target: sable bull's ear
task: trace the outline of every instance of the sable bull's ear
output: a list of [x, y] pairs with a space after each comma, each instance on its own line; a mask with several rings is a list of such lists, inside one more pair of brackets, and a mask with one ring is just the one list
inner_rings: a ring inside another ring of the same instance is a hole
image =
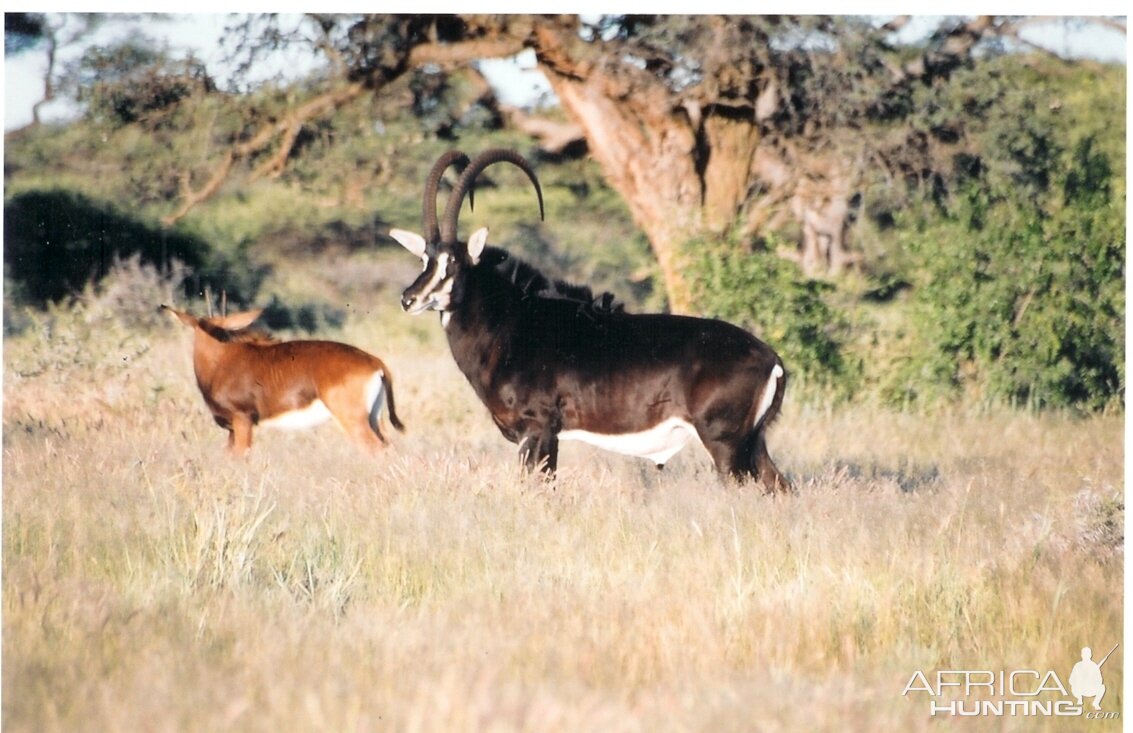
[[425, 239], [420, 235], [409, 231], [397, 229], [391, 229], [389, 235], [395, 240], [409, 251], [419, 257], [425, 257], [426, 244]]
[[488, 232], [488, 228], [482, 228], [475, 231], [468, 240], [467, 247], [468, 255], [473, 265], [478, 264], [487, 242]]

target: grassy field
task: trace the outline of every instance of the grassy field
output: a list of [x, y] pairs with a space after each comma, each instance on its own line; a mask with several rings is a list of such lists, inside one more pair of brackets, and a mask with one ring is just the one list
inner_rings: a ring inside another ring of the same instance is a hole
[[[330, 426], [303, 433], [259, 432], [248, 460], [230, 460], [192, 380], [188, 334], [139, 305], [130, 321], [113, 301], [43, 316], [5, 343], [3, 442], [3, 726], [5, 731], [630, 731], [943, 730], [1066, 730], [1058, 718], [931, 719], [926, 693], [901, 693], [915, 671], [1053, 669], [1065, 682], [1083, 644], [1106, 650], [1122, 638], [1123, 418], [947, 413], [919, 417], [858, 406], [825, 411], [789, 398], [769, 441], [773, 457], [798, 484], [798, 496], [773, 500], [748, 487], [721, 487], [702, 449], [687, 450], [659, 474], [648, 464], [565, 444], [555, 484], [520, 478], [514, 456], [454, 366], [434, 317], [403, 316], [391, 289], [353, 302], [343, 331], [324, 334], [370, 349], [390, 364], [406, 433], [377, 460], [364, 456]], [[1122, 710], [1123, 647], [1105, 664], [1106, 710]], [[1073, 729], [1114, 730], [1119, 723], [1073, 719]]]

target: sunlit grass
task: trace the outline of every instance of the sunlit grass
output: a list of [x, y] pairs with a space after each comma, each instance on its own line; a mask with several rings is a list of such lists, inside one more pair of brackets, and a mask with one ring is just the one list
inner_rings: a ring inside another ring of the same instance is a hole
[[[6, 731], [157, 730], [610, 730], [930, 730], [950, 723], [928, 718], [926, 702], [900, 693], [914, 670], [1053, 668], [1065, 677], [1083, 644], [1108, 647], [1122, 636], [1122, 418], [949, 413], [925, 417], [856, 406], [829, 411], [789, 400], [770, 438], [771, 453], [798, 484], [799, 495], [772, 500], [750, 487], [723, 488], [702, 451], [685, 451], [659, 474], [650, 466], [574, 444], [564, 446], [555, 484], [519, 477], [514, 450], [499, 435], [452, 362], [433, 316], [410, 319], [385, 300], [362, 301], [337, 337], [376, 352], [393, 370], [398, 408], [409, 430], [377, 460], [363, 456], [331, 427], [295, 434], [260, 431], [248, 460], [231, 459], [192, 382], [188, 335], [175, 327], [85, 329], [60, 315], [54, 334], [85, 339], [79, 349], [27, 332], [4, 343], [3, 722]], [[1107, 709], [1121, 709], [1122, 650], [1106, 665]], [[1061, 729], [1058, 720], [1004, 719], [1005, 730]]]

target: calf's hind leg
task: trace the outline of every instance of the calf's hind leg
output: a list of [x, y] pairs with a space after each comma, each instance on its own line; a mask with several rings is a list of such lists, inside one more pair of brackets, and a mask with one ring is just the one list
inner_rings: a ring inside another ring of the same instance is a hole
[[364, 389], [365, 379], [351, 380], [337, 388], [326, 390], [322, 396], [325, 405], [344, 432], [358, 445], [373, 453], [378, 453], [385, 447], [387, 440], [371, 426], [371, 406], [366, 404]]

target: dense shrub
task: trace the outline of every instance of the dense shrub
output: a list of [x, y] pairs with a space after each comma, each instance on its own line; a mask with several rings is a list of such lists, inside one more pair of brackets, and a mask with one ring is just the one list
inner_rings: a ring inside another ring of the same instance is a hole
[[685, 244], [691, 263], [691, 272], [697, 307], [703, 314], [743, 326], [773, 347], [780, 355], [792, 376], [808, 386], [847, 397], [857, 387], [861, 369], [845, 356], [843, 348], [848, 336], [849, 320], [827, 302], [826, 297], [834, 288], [829, 283], [805, 278], [798, 266], [769, 251], [755, 251], [733, 241], [700, 239]]
[[118, 258], [140, 253], [144, 262], [165, 267], [175, 258], [192, 268], [199, 268], [205, 260], [207, 247], [202, 241], [173, 232], [162, 231], [121, 213], [108, 206], [68, 190], [22, 192], [6, 202], [4, 222], [4, 262], [8, 276], [20, 284], [22, 293], [33, 303], [40, 304], [80, 292], [88, 281], [100, 279], [108, 273]]
[[1007, 403], [1035, 408], [1076, 406], [1094, 410], [1120, 401], [1124, 391], [1124, 212], [1112, 193], [1112, 172], [1105, 157], [1095, 151], [1092, 139], [1086, 138], [1061, 157], [1049, 190], [1037, 195], [1033, 186], [996, 185], [986, 181], [969, 185], [952, 202], [947, 214], [906, 230], [904, 245], [917, 261], [912, 318], [916, 339], [906, 393], [889, 395], [899, 401], [918, 400], [941, 385], [990, 403]]
[[77, 101], [86, 105], [87, 114], [90, 119], [114, 126], [120, 126], [140, 122], [153, 125], [161, 113], [195, 94], [213, 91], [215, 87], [202, 64], [191, 57], [186, 60], [170, 60], [163, 52], [156, 50], [152, 41], [142, 38], [107, 46], [95, 46], [88, 49], [77, 63], [68, 80], [75, 88]]
[[264, 273], [244, 257], [229, 257], [215, 251], [201, 238], [177, 230], [165, 229], [136, 219], [107, 204], [68, 190], [34, 190], [16, 194], [4, 204], [4, 254], [5, 276], [26, 303], [39, 306], [78, 294], [89, 283], [98, 283], [117, 261], [138, 254], [142, 263], [167, 270], [175, 259], [188, 267], [193, 275], [185, 281], [187, 292], [198, 292], [207, 286], [215, 290], [255, 293]]

